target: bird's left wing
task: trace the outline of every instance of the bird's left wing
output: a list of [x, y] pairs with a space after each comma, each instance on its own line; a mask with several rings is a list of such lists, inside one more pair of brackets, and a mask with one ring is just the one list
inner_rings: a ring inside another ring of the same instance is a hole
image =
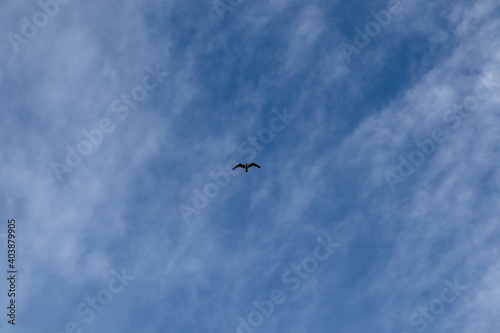
[[257, 166], [255, 167], [262, 168], [260, 166], [255, 163], [251, 163], [250, 165], [249, 163], [249, 167], [253, 166]]
[[241, 164], [236, 165], [234, 168], [231, 169], [233, 170], [238, 167], [246, 168], [245, 167], [245, 165]]

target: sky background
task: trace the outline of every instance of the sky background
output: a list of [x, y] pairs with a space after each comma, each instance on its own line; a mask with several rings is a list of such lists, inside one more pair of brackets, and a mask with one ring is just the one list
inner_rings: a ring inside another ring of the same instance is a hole
[[[457, 1], [400, 1], [388, 24], [364, 47], [346, 57], [340, 46], [355, 45], [356, 31], [375, 19], [369, 12], [387, 11], [389, 1], [313, 0], [234, 1], [220, 17], [211, 1], [77, 1], [50, 7], [52, 16], [43, 15], [38, 2], [6, 0], [2, 3], [0, 57], [0, 143], [0, 235], [2, 279], [0, 283], [0, 332], [347, 332], [467, 332], [496, 333], [500, 328], [500, 199], [499, 146], [500, 116], [500, 5], [497, 0]], [[7, 222], [16, 218], [17, 269], [16, 326], [7, 324]], [[337, 244], [334, 252], [303, 280], [289, 270], [315, 254], [319, 238]], [[286, 296], [269, 317], [257, 314], [254, 302], [269, 300], [274, 289]], [[85, 132], [99, 128], [103, 121], [114, 129], [95, 145], [85, 146]], [[140, 93], [144, 81], [156, 87], [132, 107], [125, 107], [121, 94]], [[93, 147], [77, 167], [67, 166], [67, 151], [79, 147]], [[261, 167], [229, 174], [226, 170], [231, 163], [257, 162]], [[85, 303], [95, 297], [107, 301], [106, 294], [113, 299], [94, 309]], [[110, 293], [120, 286], [116, 272], [131, 276], [120, 292]], [[430, 143], [434, 136], [439, 141], [418, 153], [416, 141]], [[260, 323], [239, 329], [238, 316], [248, 324], [249, 316]], [[24, 27], [23, 18], [40, 25], [36, 31]], [[216, 185], [210, 174], [218, 174], [228, 184]], [[449, 109], [466, 102], [470, 111]], [[276, 112], [291, 114], [287, 120], [277, 120]], [[208, 187], [210, 198], [195, 200]], [[54, 165], [66, 168], [60, 180]], [[254, 149], [249, 142], [261, 134]], [[268, 130], [273, 123], [282, 130]]]

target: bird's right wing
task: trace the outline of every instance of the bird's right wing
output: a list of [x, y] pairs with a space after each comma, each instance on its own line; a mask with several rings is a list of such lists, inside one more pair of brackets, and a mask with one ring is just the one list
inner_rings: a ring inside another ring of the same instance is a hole
[[241, 164], [236, 165], [234, 168], [231, 169], [233, 170], [237, 168], [238, 167], [246, 168], [245, 167], [245, 165]]
[[262, 168], [260, 166], [255, 163], [251, 163], [250, 165], [249, 163], [249, 167], [254, 166], [260, 168]]

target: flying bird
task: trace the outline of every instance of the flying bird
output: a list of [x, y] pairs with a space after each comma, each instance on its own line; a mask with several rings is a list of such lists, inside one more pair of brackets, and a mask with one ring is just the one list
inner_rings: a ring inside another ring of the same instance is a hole
[[245, 172], [247, 173], [248, 172], [248, 168], [254, 166], [260, 168], [261, 168], [260, 166], [255, 163], [251, 163], [251, 164], [246, 163], [243, 165], [244, 164], [239, 164], [237, 165], [233, 168], [231, 169], [233, 170], [239, 167], [244, 168], [245, 168]]

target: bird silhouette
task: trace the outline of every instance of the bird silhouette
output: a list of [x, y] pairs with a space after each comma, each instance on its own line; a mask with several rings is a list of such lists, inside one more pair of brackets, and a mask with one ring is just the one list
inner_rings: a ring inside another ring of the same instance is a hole
[[244, 164], [239, 164], [237, 165], [233, 168], [231, 169], [233, 170], [239, 167], [244, 168], [245, 168], [245, 172], [247, 173], [248, 172], [248, 168], [254, 166], [260, 168], [261, 168], [260, 166], [255, 163], [251, 163], [251, 164], [246, 163], [243, 165]]

